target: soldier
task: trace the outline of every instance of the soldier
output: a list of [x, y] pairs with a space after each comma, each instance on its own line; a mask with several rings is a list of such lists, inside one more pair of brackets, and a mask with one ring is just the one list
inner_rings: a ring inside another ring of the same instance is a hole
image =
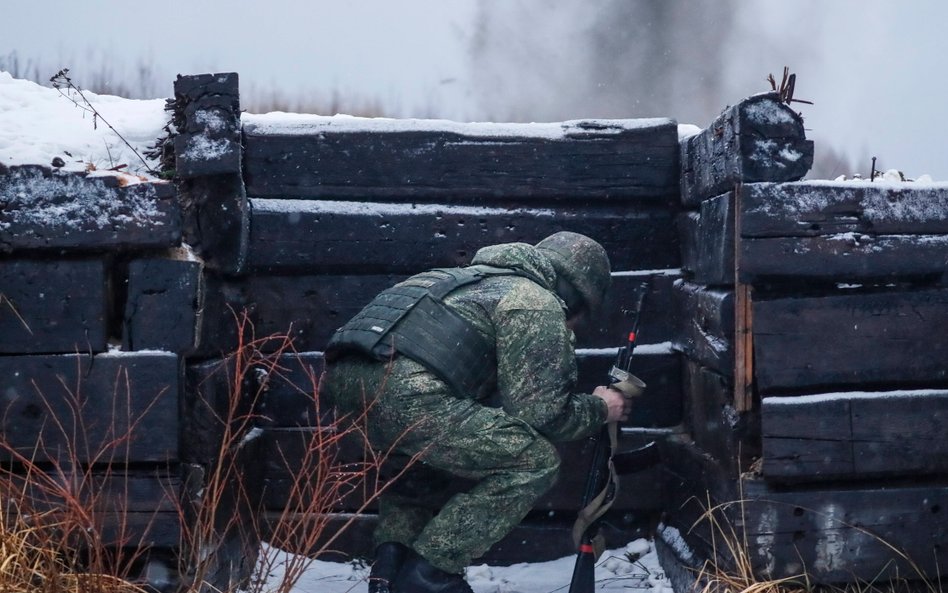
[[[434, 270], [416, 275], [381, 293], [357, 315], [336, 332], [326, 349], [326, 370], [321, 383], [322, 391], [341, 413], [358, 414], [367, 410], [368, 437], [373, 447], [415, 457], [417, 461], [380, 497], [375, 556], [369, 583], [370, 593], [472, 592], [463, 575], [465, 567], [513, 529], [555, 481], [560, 461], [552, 442], [576, 440], [593, 434], [606, 422], [628, 419], [629, 401], [617, 390], [601, 385], [590, 394], [574, 393], [576, 374], [573, 327], [585, 316], [596, 313], [610, 283], [610, 264], [605, 250], [596, 241], [577, 233], [559, 232], [533, 246], [521, 242], [480, 248], [469, 267]], [[445, 495], [447, 483], [467, 485], [460, 491]]]

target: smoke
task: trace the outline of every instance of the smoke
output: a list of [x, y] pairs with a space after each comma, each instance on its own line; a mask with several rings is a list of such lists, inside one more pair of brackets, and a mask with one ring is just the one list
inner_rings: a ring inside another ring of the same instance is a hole
[[468, 49], [470, 97], [477, 118], [517, 121], [550, 121], [591, 117], [612, 118], [667, 117], [705, 127], [727, 106], [747, 96], [771, 89], [765, 78], [771, 73], [779, 80], [785, 65], [797, 74], [796, 97], [813, 101], [814, 105], [792, 104], [803, 115], [808, 136], [816, 142], [814, 175], [827, 176], [869, 172], [871, 156], [878, 156], [882, 168], [899, 168], [912, 178], [926, 172], [938, 179], [948, 179], [943, 138], [948, 137], [948, 118], [944, 117], [944, 98], [948, 84], [947, 38], [948, 2], [926, 0], [900, 5], [884, 0], [864, 0], [858, 3], [814, 0], [551, 0], [480, 0]]
[[641, 117], [674, 117], [682, 121], [706, 121], [724, 106], [723, 71], [727, 39], [733, 26], [732, 0], [697, 2], [685, 0], [604, 0], [596, 3], [585, 0], [558, 0], [552, 3], [535, 0], [481, 0], [470, 47], [471, 79], [475, 102], [485, 118], [516, 121], [567, 119], [585, 117], [616, 118]]

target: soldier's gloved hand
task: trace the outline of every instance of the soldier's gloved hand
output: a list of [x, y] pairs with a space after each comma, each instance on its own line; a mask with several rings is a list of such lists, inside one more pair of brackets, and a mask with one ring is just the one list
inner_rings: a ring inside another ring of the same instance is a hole
[[608, 409], [606, 422], [626, 421], [631, 411], [631, 400], [625, 396], [622, 392], [607, 386], [598, 386], [592, 393], [605, 401]]

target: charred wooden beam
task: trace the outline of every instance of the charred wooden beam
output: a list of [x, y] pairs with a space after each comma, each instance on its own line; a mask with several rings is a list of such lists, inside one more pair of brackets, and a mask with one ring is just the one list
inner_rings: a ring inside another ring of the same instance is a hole
[[827, 296], [773, 298], [753, 302], [755, 375], [757, 388], [760, 394], [813, 392], [827, 387], [861, 389], [873, 384], [876, 388], [944, 385], [948, 380], [948, 369], [944, 364], [948, 348], [948, 289], [928, 289], [913, 291], [878, 292], [859, 292], [855, 290]]
[[0, 354], [100, 352], [106, 350], [106, 342], [109, 334], [108, 313], [109, 300], [107, 267], [104, 259], [9, 259], [0, 264]]
[[555, 198], [566, 200], [650, 198], [673, 198], [677, 197], [678, 161], [677, 126], [672, 120], [596, 120], [541, 124], [461, 124], [441, 121], [373, 119], [305, 116], [290, 120], [266, 115], [244, 117], [245, 167], [248, 192], [252, 197], [287, 198], [371, 199], [386, 198], [436, 201]]
[[734, 290], [724, 290], [708, 288], [694, 283], [680, 281], [676, 283], [682, 327], [681, 332], [674, 346], [690, 358], [728, 378], [732, 378], [734, 374], [735, 356], [734, 350], [735, 320]]
[[124, 308], [123, 345], [124, 350], [162, 350], [175, 352], [183, 355], [192, 352], [199, 346], [201, 321], [203, 310], [203, 264], [183, 250], [178, 250], [163, 258], [135, 259], [129, 263], [128, 276], [128, 290]]
[[796, 183], [762, 183], [743, 186], [742, 196], [742, 236], [756, 238], [833, 236], [847, 233], [881, 235], [937, 235], [948, 234], [948, 184], [918, 185], [908, 183], [807, 181]]
[[319, 272], [324, 273], [414, 273], [431, 267], [467, 265], [477, 249], [487, 245], [509, 242], [535, 243], [554, 232], [570, 230], [593, 237], [605, 247], [616, 270], [680, 268], [673, 209], [666, 205], [642, 204], [633, 209], [613, 207], [563, 208], [504, 208], [417, 204], [411, 207], [374, 203], [300, 200], [252, 199], [252, 231], [248, 266], [255, 273]]
[[[262, 274], [238, 279], [209, 277], [203, 319], [201, 352], [207, 355], [219, 355], [230, 350], [236, 342], [237, 324], [234, 314], [246, 310], [258, 336], [287, 335], [293, 339], [294, 348], [299, 351], [322, 351], [335, 330], [353, 316], [377, 294], [407, 276], [403, 274], [337, 275], [266, 275]], [[616, 273], [600, 315], [590, 319], [577, 330], [577, 345], [582, 348], [601, 348], [618, 346], [622, 342], [628, 329], [622, 326], [629, 322], [622, 308], [627, 307], [633, 290], [649, 278], [650, 292], [646, 299], [640, 329], [641, 339], [647, 343], [661, 343], [672, 340], [677, 332], [678, 315], [675, 306], [673, 283], [677, 278], [677, 270], [668, 270]], [[279, 341], [263, 345], [264, 349], [279, 347]]]
[[703, 200], [731, 191], [737, 183], [776, 182], [794, 181], [802, 178], [811, 169], [813, 158], [813, 142], [806, 140], [802, 118], [779, 99], [777, 93], [766, 93], [753, 96], [726, 110], [703, 131], [684, 140], [681, 145], [681, 193], [683, 204], [696, 207]]
[[179, 76], [175, 83], [175, 120], [183, 124], [174, 139], [176, 176], [185, 215], [185, 237], [188, 243], [198, 251], [210, 267], [229, 273], [241, 273], [246, 262], [249, 227], [249, 210], [242, 175], [242, 157], [238, 79], [235, 73]]
[[676, 510], [665, 517], [676, 528], [695, 555], [715, 560], [718, 568], [734, 568], [737, 560], [720, 542], [726, 537], [742, 543], [740, 559], [747, 561], [756, 579], [793, 578], [805, 573], [810, 584], [829, 584], [861, 581], [899, 579], [929, 582], [948, 558], [942, 544], [948, 523], [940, 502], [948, 493], [948, 487], [942, 478], [926, 482], [890, 481], [777, 489], [761, 479], [745, 474], [742, 478], [726, 473], [717, 463], [692, 444], [671, 440], [665, 443], [666, 468], [669, 475], [667, 508]]
[[182, 215], [173, 186], [166, 182], [127, 183], [122, 176], [91, 176], [84, 173], [58, 172], [41, 166], [11, 167], [0, 175], [0, 253], [31, 251], [47, 252], [68, 249], [78, 252], [111, 249], [136, 249], [170, 247], [180, 244], [182, 234]]
[[15, 461], [18, 454], [35, 461], [57, 461], [61, 463], [114, 463], [176, 461], [178, 454], [179, 359], [175, 354], [158, 352], [138, 353], [117, 353], [36, 356], [0, 357], [0, 375], [6, 378], [1, 440], [6, 444], [0, 458]]
[[760, 455], [760, 416], [758, 412], [741, 412], [734, 407], [734, 388], [732, 380], [693, 361], [686, 358], [683, 363], [682, 380], [683, 413], [685, 424], [696, 446], [711, 456], [727, 471], [733, 475], [740, 471], [746, 471]]
[[744, 501], [730, 506], [733, 520], [749, 543], [748, 558], [759, 577], [768, 579], [797, 576], [805, 571], [810, 582], [820, 584], [879, 581], [898, 579], [920, 582], [932, 582], [948, 558], [943, 542], [948, 528], [948, 520], [940, 503], [948, 494], [948, 487], [942, 482], [903, 484], [885, 483], [792, 490], [774, 490], [759, 480], [744, 480], [743, 485]]
[[948, 431], [945, 416], [948, 409], [948, 390], [849, 392], [792, 397], [764, 397], [762, 409], [763, 472], [765, 479], [777, 481], [795, 480], [862, 479], [878, 476], [909, 476], [942, 475], [948, 470]]

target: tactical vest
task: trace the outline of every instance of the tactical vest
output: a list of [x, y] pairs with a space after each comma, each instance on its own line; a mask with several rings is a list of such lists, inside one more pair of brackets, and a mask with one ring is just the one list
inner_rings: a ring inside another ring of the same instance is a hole
[[326, 360], [330, 362], [348, 353], [359, 353], [381, 361], [389, 361], [396, 352], [420, 363], [443, 380], [458, 394], [472, 394], [479, 399], [487, 394], [485, 390], [494, 384], [496, 373], [496, 348], [493, 340], [487, 339], [468, 321], [444, 304], [443, 298], [455, 290], [492, 276], [515, 275], [538, 281], [534, 276], [518, 270], [481, 265], [462, 268], [440, 268], [416, 275], [404, 282], [383, 291], [354, 317], [334, 333], [325, 351]]

